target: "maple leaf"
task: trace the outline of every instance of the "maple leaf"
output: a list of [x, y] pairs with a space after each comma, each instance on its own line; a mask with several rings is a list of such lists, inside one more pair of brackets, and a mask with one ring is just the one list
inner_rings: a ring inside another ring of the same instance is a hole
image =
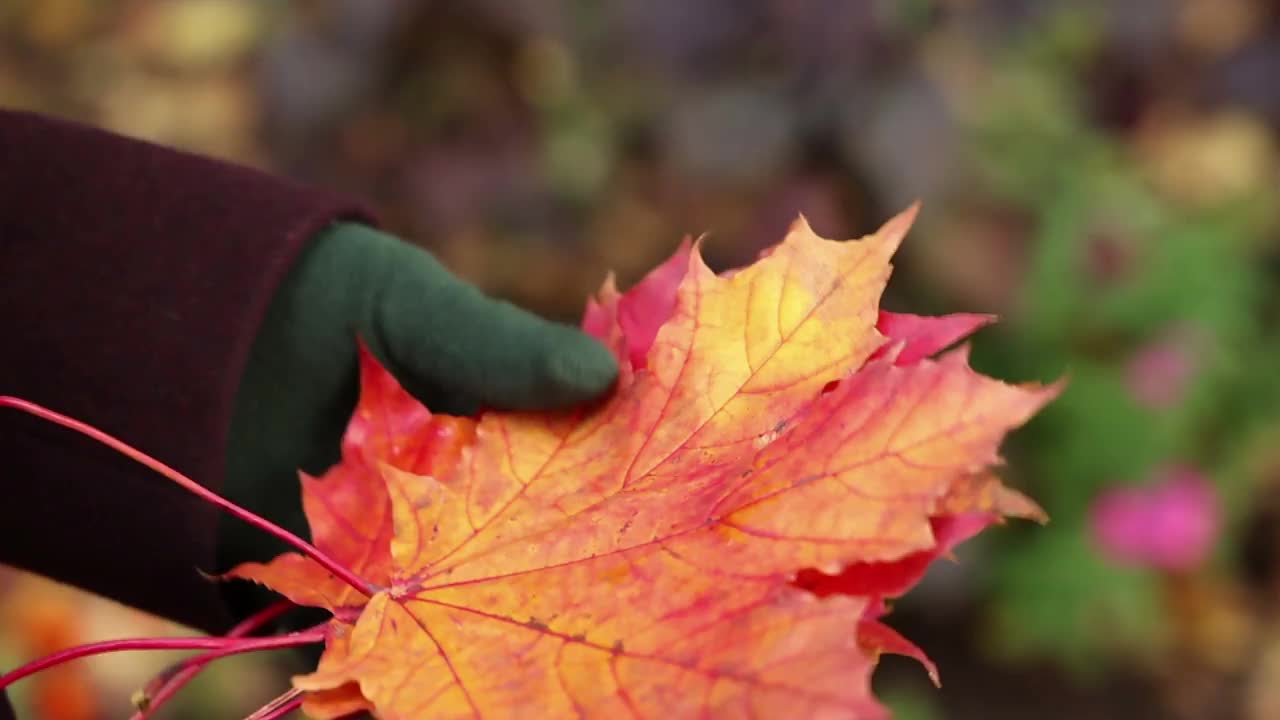
[[562, 717], [885, 717], [868, 684], [879, 653], [896, 651], [928, 661], [917, 648], [880, 621], [889, 599], [914, 586], [934, 559], [1006, 514], [1040, 518], [1036, 504], [1001, 485], [991, 472], [1001, 439], [1054, 396], [1058, 386], [1011, 386], [975, 373], [963, 349], [929, 358], [991, 319], [971, 314], [928, 319], [878, 310], [893, 254], [916, 214], [914, 206], [859, 242], [824, 241], [800, 218], [781, 243], [748, 267], [718, 276], [705, 266], [695, 244], [688, 243], [625, 295], [609, 280], [588, 307], [582, 327], [612, 348], [622, 368], [615, 393], [595, 407], [568, 413], [486, 413], [476, 421], [432, 415], [405, 394], [367, 354], [362, 355], [362, 394], [339, 464], [321, 479], [303, 478], [304, 503], [316, 543], [374, 588], [366, 597], [300, 554], [239, 566], [228, 575], [268, 585], [296, 602], [332, 610], [326, 649], [315, 672], [294, 678], [310, 715], [325, 718], [370, 708], [383, 718]]

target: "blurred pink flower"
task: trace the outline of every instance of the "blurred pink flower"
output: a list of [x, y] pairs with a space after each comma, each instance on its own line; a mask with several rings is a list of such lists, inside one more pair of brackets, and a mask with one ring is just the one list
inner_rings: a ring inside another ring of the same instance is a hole
[[1176, 405], [1182, 398], [1189, 383], [1198, 369], [1195, 335], [1186, 329], [1177, 329], [1140, 348], [1130, 359], [1126, 368], [1126, 382], [1133, 396], [1141, 405], [1153, 409], [1164, 409]]
[[1213, 486], [1200, 472], [1192, 468], [1175, 466], [1162, 469], [1153, 474], [1152, 481], [1145, 486], [1115, 488], [1104, 493], [1096, 499], [1089, 515], [1092, 538], [1105, 557], [1116, 563], [1175, 571], [1193, 568], [1204, 560], [1216, 540], [1221, 523], [1219, 502]]

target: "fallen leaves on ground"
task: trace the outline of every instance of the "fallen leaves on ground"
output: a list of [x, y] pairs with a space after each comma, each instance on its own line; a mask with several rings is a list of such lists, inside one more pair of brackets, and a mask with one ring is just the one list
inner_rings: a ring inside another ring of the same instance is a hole
[[991, 475], [1001, 439], [1054, 396], [1058, 388], [1008, 385], [973, 372], [963, 348], [930, 358], [991, 319], [970, 314], [933, 318], [888, 313], [878, 309], [893, 254], [915, 217], [914, 207], [858, 242], [819, 239], [801, 218], [780, 243], [748, 267], [716, 275], [689, 242], [625, 295], [609, 280], [589, 306], [582, 326], [612, 349], [622, 365], [618, 386], [596, 406], [569, 413], [487, 412], [476, 420], [433, 415], [408, 396], [370, 356], [362, 358], [362, 397], [347, 434], [342, 462], [321, 478], [303, 480], [304, 501], [316, 544], [379, 589], [368, 599], [298, 554], [238, 567], [230, 575], [262, 582], [296, 602], [332, 610], [329, 641], [317, 671], [294, 679], [313, 717], [330, 718], [368, 707], [384, 718], [738, 717], [879, 718], [887, 715], [870, 691], [870, 675], [881, 652], [925, 655], [882, 622], [887, 600], [914, 586], [932, 560], [1005, 515], [1039, 518], [1039, 508]]

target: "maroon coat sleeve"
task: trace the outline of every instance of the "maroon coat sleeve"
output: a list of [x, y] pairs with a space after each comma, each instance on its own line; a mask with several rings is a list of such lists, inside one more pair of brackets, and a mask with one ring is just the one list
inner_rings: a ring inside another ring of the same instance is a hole
[[[18, 396], [99, 427], [217, 490], [223, 478], [226, 439], [236, 387], [256, 330], [275, 287], [310, 236], [337, 219], [368, 219], [357, 204], [253, 171], [31, 114], [0, 111], [0, 388], [0, 394]], [[225, 631], [229, 621], [216, 587], [200, 573], [223, 570], [214, 566], [216, 511], [161, 477], [69, 431], [10, 409], [0, 409], [0, 562], [27, 569], [204, 630]]]

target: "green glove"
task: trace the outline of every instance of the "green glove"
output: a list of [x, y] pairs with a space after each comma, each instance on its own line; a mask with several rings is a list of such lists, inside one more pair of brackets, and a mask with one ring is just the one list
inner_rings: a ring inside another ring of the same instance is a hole
[[[544, 320], [504, 302], [492, 300], [451, 274], [427, 253], [396, 238], [361, 225], [339, 224], [320, 234], [299, 259], [273, 299], [253, 348], [237, 395], [228, 445], [226, 497], [307, 538], [296, 470], [319, 474], [340, 458], [340, 439], [358, 397], [357, 335], [404, 387], [433, 410], [456, 414], [474, 412], [479, 406], [508, 409], [552, 408], [582, 403], [607, 391], [617, 376], [616, 362], [602, 345], [572, 327]], [[233, 518], [223, 519], [219, 534], [219, 571], [245, 560], [267, 560], [288, 547]], [[228, 600], [238, 616], [262, 601], [238, 598], [234, 588]]]

